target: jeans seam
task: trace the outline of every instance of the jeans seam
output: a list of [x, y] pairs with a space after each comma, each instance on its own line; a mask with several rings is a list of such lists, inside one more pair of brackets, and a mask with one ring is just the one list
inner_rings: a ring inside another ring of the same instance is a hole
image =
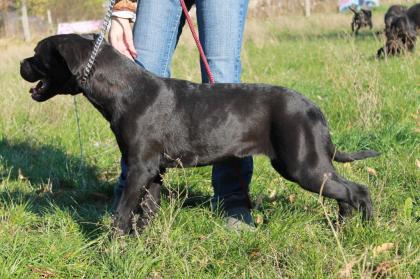
[[242, 30], [238, 34], [236, 49], [235, 62], [235, 82], [241, 83], [241, 65], [240, 67], [241, 62], [240, 59], [242, 42], [244, 30], [244, 8], [245, 6], [242, 0], [239, 13], [240, 15], [240, 20], [239, 25], [238, 27]]

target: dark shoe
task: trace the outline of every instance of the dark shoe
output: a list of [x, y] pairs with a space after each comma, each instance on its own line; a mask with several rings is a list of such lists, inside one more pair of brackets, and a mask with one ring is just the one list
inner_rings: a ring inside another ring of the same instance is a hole
[[255, 226], [251, 213], [250, 209], [249, 209], [245, 207], [234, 207], [236, 208], [231, 208], [227, 210], [225, 210], [226, 221], [226, 225], [228, 229], [238, 231], [251, 231], [255, 230]]

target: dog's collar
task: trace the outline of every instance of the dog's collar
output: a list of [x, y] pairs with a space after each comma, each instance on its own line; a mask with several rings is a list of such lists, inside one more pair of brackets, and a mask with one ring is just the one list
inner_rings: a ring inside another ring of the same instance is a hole
[[[83, 71], [83, 74], [81, 80], [82, 84], [86, 84], [87, 81], [91, 73], [97, 56], [101, 51], [103, 48], [103, 46], [102, 41], [98, 42], [98, 40], [95, 40], [95, 43], [94, 48], [93, 48], [87, 63]], [[98, 47], [97, 45], [98, 43]]]
[[113, 8], [115, 3], [115, 0], [110, 0], [108, 6], [106, 14], [104, 18], [104, 19], [101, 30], [98, 37], [95, 40], [94, 46], [91, 53], [87, 64], [84, 70], [81, 82], [85, 84], [90, 73], [92, 67], [94, 63], [96, 57], [100, 51], [100, 48], [104, 39], [106, 33], [111, 21], [112, 13]]

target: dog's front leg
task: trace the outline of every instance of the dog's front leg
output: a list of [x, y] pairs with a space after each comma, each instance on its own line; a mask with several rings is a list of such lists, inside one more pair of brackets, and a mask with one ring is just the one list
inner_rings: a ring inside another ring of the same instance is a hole
[[153, 180], [150, 184], [144, 197], [140, 202], [140, 208], [139, 210], [141, 215], [137, 225], [138, 229], [144, 229], [151, 221], [157, 213], [159, 209], [160, 203], [160, 195], [161, 189], [163, 182], [163, 174], [165, 173], [165, 169], [161, 169], [158, 174]]
[[145, 195], [147, 190], [146, 188], [153, 180], [159, 171], [158, 164], [152, 160], [147, 162], [137, 162], [128, 165], [127, 182], [116, 210], [113, 221], [113, 226], [117, 234], [128, 234], [133, 228], [133, 218], [137, 207]]

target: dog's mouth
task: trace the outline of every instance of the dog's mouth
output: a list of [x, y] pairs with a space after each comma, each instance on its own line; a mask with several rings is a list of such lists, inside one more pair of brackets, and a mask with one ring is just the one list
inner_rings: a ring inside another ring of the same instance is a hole
[[36, 85], [35, 87], [31, 87], [29, 91], [32, 95], [38, 95], [43, 93], [48, 86], [48, 84], [47, 80], [40, 80]]
[[30, 88], [29, 92], [30, 92], [32, 98], [37, 101], [40, 102], [44, 101], [48, 99], [54, 95], [52, 92], [48, 92], [49, 87], [50, 89], [50, 84], [49, 80], [45, 79], [41, 79], [35, 86]]

